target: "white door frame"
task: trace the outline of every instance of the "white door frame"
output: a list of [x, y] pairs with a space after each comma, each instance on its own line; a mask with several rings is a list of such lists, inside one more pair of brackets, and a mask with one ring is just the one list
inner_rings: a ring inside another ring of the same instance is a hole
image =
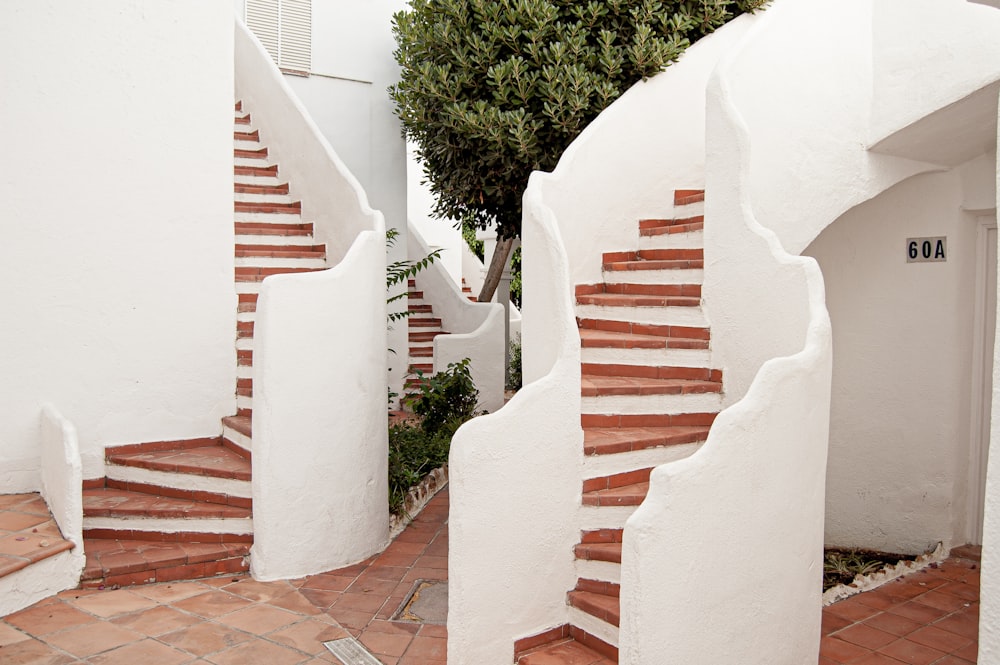
[[[977, 217], [977, 234], [972, 379], [972, 417], [969, 455], [967, 541], [972, 544], [982, 544], [985, 482], [990, 441], [990, 432], [988, 424], [992, 406], [992, 392], [993, 346], [987, 341], [987, 325], [996, 321], [996, 272], [988, 274], [990, 231], [997, 232], [996, 213]], [[993, 291], [989, 290], [988, 280], [992, 280]], [[996, 237], [992, 247], [996, 252]]]

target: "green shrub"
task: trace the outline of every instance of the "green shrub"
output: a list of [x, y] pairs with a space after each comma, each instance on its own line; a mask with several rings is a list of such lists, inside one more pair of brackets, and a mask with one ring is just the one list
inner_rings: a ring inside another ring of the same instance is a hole
[[450, 364], [447, 369], [427, 378], [420, 371], [416, 373], [420, 381], [419, 392], [407, 400], [420, 420], [419, 426], [408, 421], [390, 425], [388, 471], [390, 513], [399, 514], [404, 510], [406, 496], [409, 490], [421, 482], [429, 473], [447, 462], [453, 434], [463, 423], [477, 414], [478, 392], [471, 378], [469, 358], [460, 362]]
[[427, 377], [420, 371], [416, 371], [419, 381], [419, 394], [411, 402], [414, 413], [421, 418], [421, 427], [428, 435], [444, 431], [451, 435], [461, 424], [475, 415], [478, 402], [478, 392], [471, 377], [470, 360], [466, 358], [459, 362], [449, 364], [447, 369], [431, 376]]
[[521, 388], [523, 383], [522, 376], [522, 349], [520, 336], [518, 335], [510, 341], [508, 370], [506, 384], [506, 389], [515, 391]]

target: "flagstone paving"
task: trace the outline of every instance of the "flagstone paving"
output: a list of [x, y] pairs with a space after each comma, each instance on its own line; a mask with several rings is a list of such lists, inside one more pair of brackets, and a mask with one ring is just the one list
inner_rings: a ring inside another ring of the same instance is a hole
[[[151, 663], [167, 665], [297, 665], [341, 662], [323, 646], [323, 642], [354, 636], [385, 665], [445, 665], [447, 634], [445, 625], [394, 620], [394, 616], [421, 582], [447, 581], [448, 491], [446, 487], [383, 553], [353, 566], [291, 581], [258, 582], [244, 575], [136, 586], [119, 589], [66, 591], [0, 620], [0, 663], [7, 665], [60, 665], [80, 662], [104, 665]], [[966, 553], [824, 608], [820, 665], [968, 665], [976, 662], [979, 600], [979, 562]]]

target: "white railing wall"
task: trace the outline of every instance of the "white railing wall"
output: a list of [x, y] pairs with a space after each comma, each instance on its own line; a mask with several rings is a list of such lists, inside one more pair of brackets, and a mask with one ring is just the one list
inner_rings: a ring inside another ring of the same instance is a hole
[[[416, 281], [426, 301], [432, 305], [434, 316], [442, 320], [442, 328], [451, 334], [437, 336], [434, 341], [434, 372], [446, 370], [448, 365], [469, 357], [473, 380], [479, 392], [479, 407], [493, 413], [504, 405], [504, 341], [503, 308], [499, 304], [470, 302], [439, 261], [430, 264], [416, 275]], [[415, 261], [427, 256], [431, 251], [416, 226], [410, 223], [407, 230], [408, 255]]]
[[365, 193], [309, 117], [255, 37], [236, 20], [236, 94], [253, 116], [254, 125], [265, 127], [268, 150], [303, 201], [303, 217], [315, 223], [316, 238], [326, 244], [331, 269], [314, 273], [275, 275], [264, 280], [256, 309], [253, 379], [253, 490], [255, 539], [250, 570], [257, 579], [271, 580], [317, 573], [360, 561], [384, 547], [388, 537], [386, 394], [387, 362], [384, 219], [369, 207]]
[[8, 615], [64, 590], [77, 587], [85, 564], [82, 530], [83, 520], [82, 495], [82, 466], [76, 428], [50, 405], [44, 404], [41, 410], [38, 434], [41, 470], [41, 493], [64, 538], [73, 543], [73, 548], [32, 564], [0, 578], [0, 616]]
[[545, 174], [535, 174], [524, 200], [523, 232], [523, 273], [526, 283], [553, 286], [532, 291], [524, 300], [524, 386], [500, 412], [471, 420], [459, 429], [452, 442], [450, 466], [448, 663], [455, 665], [508, 665], [512, 660], [515, 639], [567, 622], [565, 594], [575, 581], [572, 549], [579, 536], [575, 518], [580, 503], [583, 433], [580, 424], [580, 351], [568, 281], [569, 267], [551, 212], [542, 202], [536, 182]]
[[[713, 320], [713, 348], [750, 329], [756, 333], [748, 343], [756, 357], [768, 358], [754, 375], [748, 391], [719, 415], [703, 448], [687, 459], [655, 468], [646, 500], [626, 523], [622, 561], [620, 661], [629, 665], [694, 662], [803, 665], [815, 661], [819, 649], [825, 475], [829, 417], [832, 347], [822, 276], [814, 259], [788, 256], [774, 234], [755, 221], [749, 199], [750, 139], [726, 87], [732, 56], [727, 56], [708, 89], [706, 192], [706, 265], [710, 266], [704, 301], [716, 298], [753, 304], [736, 311], [729, 326], [716, 326], [712, 313], [727, 312], [722, 305], [707, 312]], [[745, 575], [751, 560], [756, 583]], [[736, 551], [742, 564], [732, 565]]]

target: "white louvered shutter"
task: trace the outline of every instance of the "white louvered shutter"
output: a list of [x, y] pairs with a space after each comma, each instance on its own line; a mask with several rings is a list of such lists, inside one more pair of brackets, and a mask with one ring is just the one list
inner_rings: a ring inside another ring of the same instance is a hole
[[280, 0], [280, 31], [279, 66], [285, 69], [308, 73], [311, 69], [311, 0]]
[[279, 68], [300, 73], [309, 73], [311, 69], [311, 0], [246, 0], [245, 21], [248, 28], [256, 35]]
[[273, 60], [277, 63], [279, 55], [279, 9], [277, 0], [246, 0], [245, 9], [245, 22], [248, 28], [257, 36]]

